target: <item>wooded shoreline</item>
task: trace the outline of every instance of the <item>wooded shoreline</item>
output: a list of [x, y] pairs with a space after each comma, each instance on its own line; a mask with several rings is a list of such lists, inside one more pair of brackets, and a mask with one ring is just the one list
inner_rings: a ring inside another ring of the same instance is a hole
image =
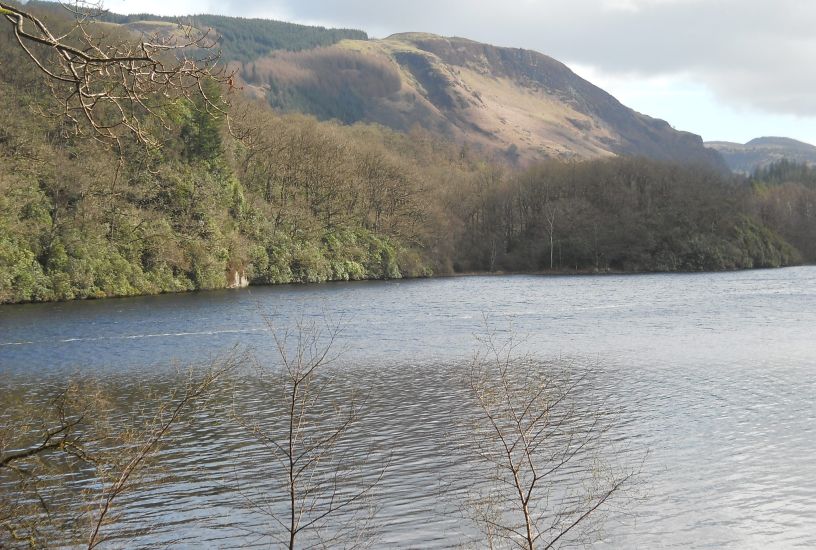
[[173, 292], [165, 292], [138, 294], [123, 296], [113, 296], [78, 298], [67, 300], [34, 301], [7, 303], [0, 303], [0, 307], [52, 303], [64, 303], [80, 301], [113, 300], [175, 294], [194, 294], [219, 293], [257, 288], [276, 287], [316, 287], [347, 283], [406, 282], [415, 282], [428, 280], [487, 277], [509, 277], [524, 276], [554, 278], [631, 276], [664, 275], [696, 275], [756, 271], [761, 271], [799, 267], [812, 267], [816, 264], [807, 264], [801, 263], [774, 267], [743, 268], [737, 269], [726, 269], [714, 271], [618, 271], [614, 270], [596, 271], [586, 269], [582, 270], [573, 270], [551, 271], [546, 270], [532, 271], [496, 271], [492, 272], [478, 271], [423, 276], [405, 277], [394, 279], [373, 278], [369, 279], [341, 280], [331, 280], [316, 282], [302, 282], [249, 284], [243, 287], [184, 290]]

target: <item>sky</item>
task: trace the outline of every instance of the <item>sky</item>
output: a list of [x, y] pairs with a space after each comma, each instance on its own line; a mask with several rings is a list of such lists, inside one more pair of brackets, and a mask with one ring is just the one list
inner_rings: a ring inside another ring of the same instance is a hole
[[294, 22], [361, 29], [377, 39], [398, 32], [416, 31], [463, 37], [490, 44], [537, 50], [567, 64], [573, 71], [617, 97], [624, 104], [646, 114], [667, 120], [673, 127], [702, 135], [704, 139], [743, 142], [762, 136], [785, 136], [816, 144], [816, 0], [218, 0], [107, 0], [104, 7], [118, 13], [146, 12], [167, 15], [205, 13], [278, 19]]

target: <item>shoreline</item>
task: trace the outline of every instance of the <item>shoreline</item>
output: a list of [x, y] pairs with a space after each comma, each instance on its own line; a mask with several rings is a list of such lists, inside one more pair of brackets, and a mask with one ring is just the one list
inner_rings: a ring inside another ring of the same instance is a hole
[[0, 302], [0, 307], [45, 304], [61, 304], [75, 302], [90, 302], [167, 295], [178, 295], [215, 292], [231, 292], [256, 288], [292, 286], [302, 287], [349, 283], [395, 282], [476, 277], [500, 277], [523, 276], [550, 277], [593, 277], [616, 276], [671, 275], [696, 275], [774, 270], [799, 267], [812, 267], [816, 264], [795, 264], [785, 266], [752, 268], [712, 271], [634, 271], [612, 270], [572, 270], [552, 271], [548, 270], [528, 271], [474, 271], [392, 279], [375, 278], [350, 280], [330, 280], [318, 282], [295, 282], [272, 284], [250, 284], [244, 287], [203, 289], [113, 296], [80, 298], [68, 300], [28, 301], [20, 302]]

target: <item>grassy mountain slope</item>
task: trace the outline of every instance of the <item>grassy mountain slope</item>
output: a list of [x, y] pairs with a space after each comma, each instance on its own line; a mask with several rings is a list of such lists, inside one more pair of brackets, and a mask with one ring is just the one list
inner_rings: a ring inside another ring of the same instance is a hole
[[726, 142], [707, 142], [706, 147], [718, 151], [723, 157], [732, 171], [749, 175], [758, 169], [764, 168], [783, 159], [795, 162], [816, 166], [816, 146], [789, 138], [779, 137], [764, 137], [754, 139], [745, 144]]
[[563, 64], [538, 52], [492, 46], [458, 38], [445, 38], [427, 34], [411, 33], [395, 35], [383, 40], [345, 40], [335, 46], [296, 54], [281, 52], [241, 65], [242, 75], [258, 95], [266, 96], [272, 105], [283, 110], [304, 111], [323, 118], [337, 118], [348, 123], [360, 121], [379, 123], [404, 132], [416, 124], [489, 151], [504, 152], [509, 158], [595, 158], [616, 155], [643, 156], [660, 160], [725, 165], [715, 152], [705, 149], [699, 135], [676, 131], [664, 121], [636, 113], [599, 88], [576, 75]]

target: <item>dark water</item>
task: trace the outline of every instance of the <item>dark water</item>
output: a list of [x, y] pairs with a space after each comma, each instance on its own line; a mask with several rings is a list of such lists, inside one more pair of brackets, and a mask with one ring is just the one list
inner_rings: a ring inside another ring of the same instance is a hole
[[[367, 413], [354, 436], [360, 444], [390, 450], [392, 461], [377, 495], [382, 546], [451, 548], [468, 541], [469, 528], [446, 497], [440, 498], [441, 482], [463, 469], [446, 451], [452, 419], [462, 401], [461, 368], [477, 348], [484, 324], [522, 339], [522, 350], [538, 357], [594, 366], [589, 394], [614, 405], [619, 417], [617, 436], [634, 455], [648, 448], [638, 499], [610, 512], [601, 548], [816, 548], [816, 267], [719, 274], [580, 277], [487, 277], [275, 288], [63, 304], [0, 307], [0, 385], [35, 398], [47, 386], [76, 373], [102, 376], [127, 394], [130, 386], [161, 378], [171, 364], [208, 361], [238, 344], [252, 349], [260, 357], [275, 357], [270, 328], [292, 326], [298, 318], [342, 326], [336, 392], [363, 391], [368, 396]], [[128, 502], [121, 522], [124, 529], [152, 526], [135, 544], [228, 547], [270, 543], [260, 535], [268, 521], [243, 505], [247, 493], [268, 491], [264, 451], [239, 428], [223, 421], [217, 404], [189, 431], [179, 433], [164, 462], [175, 475], [174, 481]], [[245, 380], [233, 388], [231, 398], [251, 408], [260, 402], [255, 387]]]

